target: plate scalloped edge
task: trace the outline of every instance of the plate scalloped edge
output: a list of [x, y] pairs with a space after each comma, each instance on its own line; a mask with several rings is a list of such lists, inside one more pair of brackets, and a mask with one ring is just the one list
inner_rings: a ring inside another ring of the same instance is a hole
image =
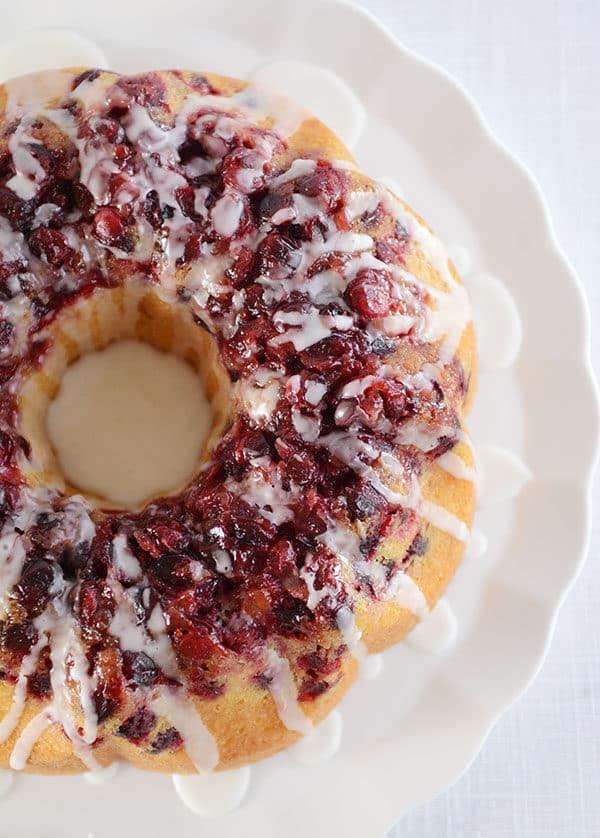
[[[523, 191], [529, 193], [541, 218], [543, 231], [558, 267], [569, 280], [576, 291], [582, 324], [580, 349], [584, 372], [589, 388], [590, 405], [593, 411], [588, 466], [581, 485], [581, 498], [584, 511], [584, 529], [579, 547], [569, 573], [551, 608], [547, 612], [542, 641], [536, 654], [532, 657], [528, 674], [512, 686], [511, 693], [504, 705], [488, 716], [485, 727], [465, 751], [453, 769], [446, 771], [445, 779], [439, 779], [434, 787], [414, 800], [413, 805], [417, 806], [437, 796], [459, 780], [472, 764], [499, 718], [525, 693], [540, 671], [550, 646], [560, 610], [570, 590], [582, 569], [590, 547], [592, 519], [592, 497], [593, 479], [600, 455], [600, 393], [591, 361], [591, 320], [589, 308], [582, 283], [558, 240], [550, 212], [539, 184], [531, 171], [493, 132], [475, 100], [463, 85], [442, 67], [402, 44], [376, 16], [352, 0], [325, 0], [329, 3], [348, 6], [379, 32], [392, 46], [419, 64], [424, 71], [435, 75], [446, 84], [449, 93], [466, 104], [480, 136], [495, 155], [499, 166], [508, 166], [519, 172]], [[387, 820], [389, 830], [405, 812], [401, 812]]]

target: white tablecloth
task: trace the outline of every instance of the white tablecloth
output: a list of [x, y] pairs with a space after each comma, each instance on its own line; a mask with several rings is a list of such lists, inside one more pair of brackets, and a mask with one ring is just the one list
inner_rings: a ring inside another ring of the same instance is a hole
[[[463, 83], [479, 104], [494, 132], [526, 163], [541, 184], [551, 210], [559, 238], [585, 285], [595, 324], [600, 318], [600, 15], [600, 0], [362, 0], [362, 5], [381, 19], [404, 44], [441, 65]], [[388, 838], [598, 838], [600, 834], [600, 547], [600, 516], [597, 517], [588, 562], [560, 613], [548, 659], [530, 690], [497, 724], [472, 767], [452, 789], [408, 815]], [[593, 358], [597, 372], [600, 368], [600, 333], [593, 333]], [[568, 445], [568, 429], [565, 425], [565, 437], [556, 441], [557, 448]]]

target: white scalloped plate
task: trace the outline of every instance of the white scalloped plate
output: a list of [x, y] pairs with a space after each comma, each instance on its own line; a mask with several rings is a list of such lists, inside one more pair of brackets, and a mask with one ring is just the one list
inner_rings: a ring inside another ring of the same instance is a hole
[[[431, 657], [402, 645], [386, 653], [383, 674], [375, 681], [357, 683], [341, 707], [346, 729], [341, 749], [331, 761], [306, 768], [283, 754], [253, 768], [248, 797], [238, 810], [215, 821], [199, 820], [176, 799], [170, 778], [124, 771], [108, 786], [91, 786], [79, 778], [18, 777], [12, 792], [0, 802], [0, 834], [16, 838], [105, 838], [116, 835], [146, 838], [202, 836], [281, 838], [336, 836], [377, 838], [406, 811], [443, 790], [458, 778], [476, 754], [492, 724], [533, 678], [545, 654], [558, 608], [586, 553], [590, 520], [590, 483], [598, 437], [597, 399], [588, 356], [589, 333], [588, 312], [579, 283], [556, 242], [541, 193], [526, 170], [490, 134], [473, 102], [447, 74], [398, 45], [372, 17], [347, 3], [281, 0], [170, 0], [153, 10], [146, 0], [63, 1], [58, 12], [52, 4], [33, 0], [4, 9], [3, 36], [14, 36], [31, 26], [65, 26], [93, 39], [106, 52], [114, 69], [126, 71], [172, 66], [206, 69], [242, 77], [264, 61], [294, 58], [327, 67], [344, 79], [367, 107], [367, 124], [356, 150], [357, 160], [371, 175], [397, 178], [405, 196], [446, 242], [463, 244], [472, 253], [475, 274], [487, 271], [500, 278], [516, 302], [523, 326], [522, 351], [513, 366], [482, 373], [472, 424], [476, 442], [493, 442], [519, 454], [534, 474], [516, 500], [502, 500], [480, 511], [477, 524], [491, 544], [483, 558], [466, 558], [446, 597], [459, 620], [459, 634], [451, 652]], [[564, 380], [569, 382], [568, 420], [557, 388]], [[569, 448], [560, 444], [569, 421]]]

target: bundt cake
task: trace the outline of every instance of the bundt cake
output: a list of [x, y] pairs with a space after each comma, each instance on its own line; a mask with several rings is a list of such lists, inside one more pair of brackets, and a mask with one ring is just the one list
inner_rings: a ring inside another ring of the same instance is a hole
[[[281, 98], [234, 79], [177, 70], [128, 76], [97, 70], [68, 69], [18, 78], [0, 89], [0, 764], [41, 773], [79, 772], [122, 759], [144, 769], [181, 772], [235, 767], [267, 756], [294, 742], [337, 705], [356, 675], [361, 655], [398, 642], [441, 596], [463, 554], [474, 507], [474, 485], [466, 476], [473, 460], [464, 421], [475, 383], [475, 342], [467, 295], [443, 248], [418, 216], [387, 189], [360, 172], [339, 139], [315, 118]], [[67, 366], [86, 353], [131, 337], [181, 357], [196, 369], [212, 405], [214, 423], [191, 482], [165, 497], [151, 497], [136, 509], [80, 492], [63, 477], [46, 433], [45, 416]]]

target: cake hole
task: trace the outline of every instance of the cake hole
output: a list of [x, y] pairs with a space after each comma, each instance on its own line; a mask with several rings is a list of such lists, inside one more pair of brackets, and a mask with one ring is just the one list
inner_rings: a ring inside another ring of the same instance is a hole
[[202, 449], [213, 425], [213, 412], [196, 371], [186, 361], [137, 340], [124, 340], [112, 344], [100, 351], [88, 353], [70, 365], [64, 374], [57, 395], [49, 405], [46, 418], [46, 429], [59, 466], [68, 483], [78, 490], [116, 504], [134, 507], [153, 497], [169, 493], [185, 485], [196, 471]]

